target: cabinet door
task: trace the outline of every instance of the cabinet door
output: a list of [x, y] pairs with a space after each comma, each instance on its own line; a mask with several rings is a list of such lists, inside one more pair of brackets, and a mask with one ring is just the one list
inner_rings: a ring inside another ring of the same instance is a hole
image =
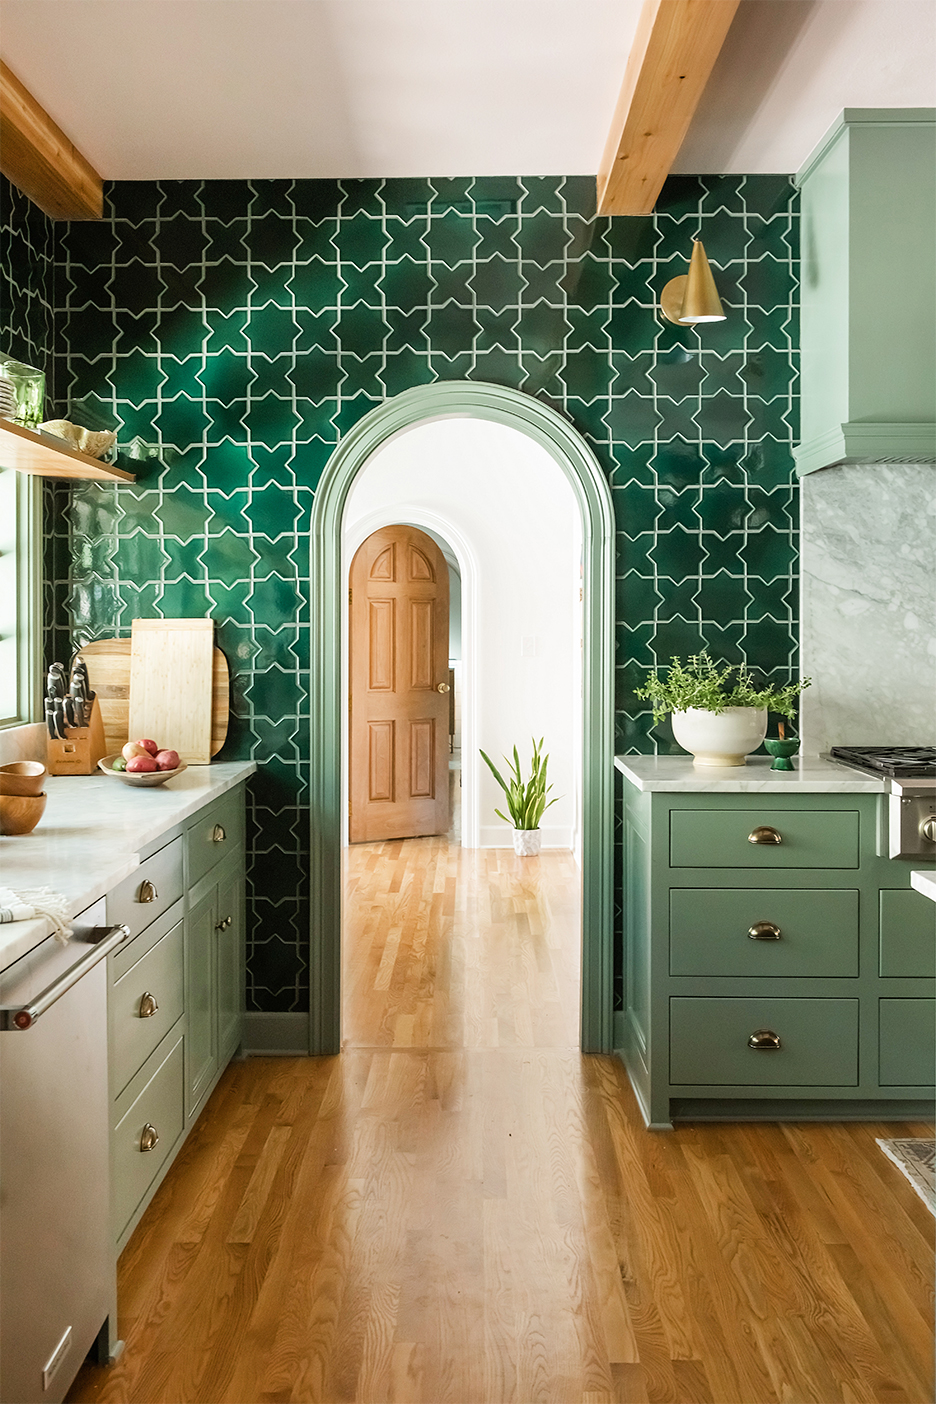
[[187, 1030], [186, 1035], [186, 1116], [190, 1116], [212, 1080], [218, 1064], [217, 1023], [215, 1017], [215, 946], [217, 914], [217, 888], [213, 887], [189, 911], [186, 924], [185, 943]]
[[238, 855], [236, 863], [226, 865], [219, 875], [217, 894], [216, 949], [218, 1051], [221, 1062], [226, 1062], [240, 1042], [244, 996], [244, 881], [242, 864]]

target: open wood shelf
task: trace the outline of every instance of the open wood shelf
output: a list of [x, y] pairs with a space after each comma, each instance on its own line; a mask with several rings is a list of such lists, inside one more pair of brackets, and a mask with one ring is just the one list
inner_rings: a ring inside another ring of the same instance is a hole
[[48, 436], [0, 418], [0, 466], [35, 475], [53, 478], [92, 480], [108, 482], [135, 482], [135, 475], [96, 459]]

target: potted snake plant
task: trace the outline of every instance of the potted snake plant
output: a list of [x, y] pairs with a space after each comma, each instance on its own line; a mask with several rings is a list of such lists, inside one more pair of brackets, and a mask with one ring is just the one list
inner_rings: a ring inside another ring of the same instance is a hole
[[504, 757], [509, 767], [509, 780], [505, 780], [488, 755], [482, 749], [480, 753], [505, 795], [508, 815], [495, 808], [496, 815], [512, 826], [514, 852], [519, 856], [537, 856], [541, 849], [541, 833], [539, 826], [543, 812], [560, 797], [546, 798], [553, 785], [546, 783], [548, 756], [542, 754], [543, 738], [538, 743], [532, 739], [533, 751], [529, 778], [524, 780], [516, 745], [513, 749], [513, 760]]
[[683, 663], [676, 657], [672, 657], [665, 679], [651, 673], [645, 686], [636, 692], [637, 697], [651, 701], [655, 724], [671, 712], [674, 738], [683, 748], [693, 754], [695, 766], [730, 767], [745, 765], [747, 754], [757, 749], [766, 736], [768, 709], [792, 721], [796, 699], [811, 680], [807, 678], [780, 688], [770, 685], [760, 686], [746, 665], [719, 665], [704, 651]]

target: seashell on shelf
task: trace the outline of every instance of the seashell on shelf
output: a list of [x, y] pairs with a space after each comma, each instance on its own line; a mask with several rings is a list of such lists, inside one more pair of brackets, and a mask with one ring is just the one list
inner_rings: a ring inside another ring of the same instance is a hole
[[110, 452], [116, 444], [117, 436], [113, 431], [92, 431], [63, 420], [47, 421], [39, 426], [42, 431], [57, 436], [75, 448], [95, 458], [100, 459]]

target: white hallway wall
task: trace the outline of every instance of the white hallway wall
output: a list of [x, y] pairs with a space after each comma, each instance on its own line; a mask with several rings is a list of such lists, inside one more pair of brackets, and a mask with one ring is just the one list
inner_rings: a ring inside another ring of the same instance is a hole
[[517, 744], [523, 761], [528, 763], [531, 736], [543, 736], [550, 757], [549, 774], [560, 800], [548, 810], [543, 827], [543, 846], [579, 849], [581, 766], [581, 696], [580, 515], [571, 486], [552, 457], [526, 434], [486, 420], [450, 417], [420, 424], [391, 438], [370, 457], [351, 487], [343, 522], [343, 567], [346, 577], [357, 545], [381, 525], [400, 521], [431, 529], [446, 538], [456, 554], [462, 575], [463, 703], [463, 841], [466, 846], [499, 847], [510, 845], [509, 829], [493, 814], [504, 798], [477, 754], [480, 746], [496, 760]]

